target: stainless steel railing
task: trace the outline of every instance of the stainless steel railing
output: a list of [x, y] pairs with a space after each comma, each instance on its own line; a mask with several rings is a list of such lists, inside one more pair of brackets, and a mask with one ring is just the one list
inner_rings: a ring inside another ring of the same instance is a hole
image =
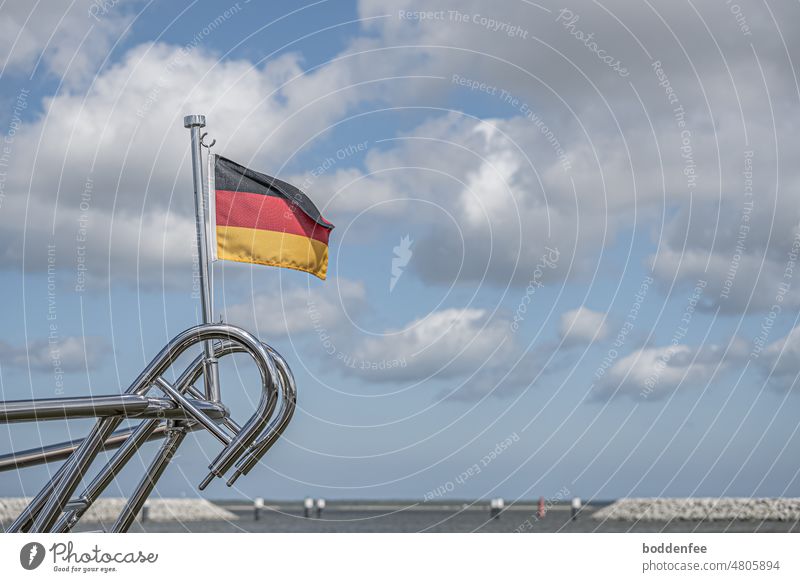
[[[208, 466], [209, 472], [198, 487], [202, 490], [216, 477], [222, 477], [233, 468], [228, 486], [250, 471], [274, 444], [288, 426], [296, 406], [296, 385], [289, 366], [275, 350], [238, 326], [219, 324], [204, 324], [188, 329], [171, 340], [121, 395], [0, 402], [0, 423], [44, 421], [54, 419], [97, 418], [95, 425], [84, 439], [0, 455], [0, 471], [16, 470], [33, 465], [66, 460], [9, 528], [10, 532], [65, 532], [71, 530], [88, 508], [94, 503], [123, 467], [146, 442], [161, 439], [162, 444], [114, 524], [112, 532], [124, 532], [128, 530], [188, 432], [206, 429], [222, 443], [223, 449]], [[241, 426], [230, 417], [229, 410], [214, 392], [200, 391], [193, 385], [211, 368], [207, 363], [209, 356], [215, 360], [234, 353], [246, 353], [251, 356], [260, 374], [261, 388], [259, 403], [251, 417]], [[182, 354], [194, 346], [202, 346], [205, 352], [192, 361], [173, 384], [162, 376]], [[84, 490], [73, 499], [76, 489], [100, 451], [118, 449]], [[116, 430], [125, 419], [141, 420], [137, 426]], [[150, 395], [153, 390], [162, 392], [159, 396]], [[207, 345], [213, 346], [209, 355], [205, 350]]]

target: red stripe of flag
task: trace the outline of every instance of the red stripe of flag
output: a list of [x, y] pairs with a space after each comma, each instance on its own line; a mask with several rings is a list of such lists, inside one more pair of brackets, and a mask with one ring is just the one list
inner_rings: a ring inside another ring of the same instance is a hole
[[216, 224], [220, 227], [231, 226], [283, 232], [307, 237], [328, 244], [330, 229], [322, 227], [310, 218], [300, 209], [282, 198], [246, 192], [238, 192], [222, 190], [216, 190]]

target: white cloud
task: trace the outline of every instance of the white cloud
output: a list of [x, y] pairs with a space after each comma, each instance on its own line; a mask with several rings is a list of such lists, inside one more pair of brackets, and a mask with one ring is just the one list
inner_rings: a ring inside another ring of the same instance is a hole
[[[729, 363], [722, 346], [713, 345], [696, 348], [682, 344], [677, 344], [664, 347], [649, 347], [634, 351], [616, 362], [608, 372], [598, 390], [598, 396], [624, 395], [641, 402], [656, 401], [666, 398], [680, 388], [685, 389], [703, 389], [717, 369], [724, 370]], [[730, 357], [738, 356], [740, 351], [737, 345], [735, 349], [729, 353]]]
[[[205, 112], [219, 151], [249, 165], [280, 169], [297, 147], [362, 97], [353, 91], [324, 99], [330, 85], [348, 85], [347, 71], [339, 67], [303, 74], [298, 55], [287, 54], [259, 67], [246, 60], [221, 60], [199, 48], [191, 50], [165, 44], [147, 43], [127, 51], [121, 61], [100, 73], [85, 94], [66, 92], [46, 99], [41, 117], [24, 121], [9, 145], [12, 169], [4, 183], [3, 211], [0, 215], [0, 263], [33, 271], [46, 268], [48, 245], [54, 244], [61, 258], [57, 268], [73, 268], [79, 228], [85, 227], [84, 252], [91, 282], [107, 281], [112, 272], [116, 279], [152, 286], [186, 280], [191, 267], [194, 221], [188, 134], [182, 123], [183, 114]], [[314, 96], [323, 96], [321, 103], [308, 105]], [[295, 79], [283, 88], [286, 79]], [[306, 106], [301, 115], [292, 116]]]
[[[378, 219], [393, 219], [400, 213], [423, 233], [415, 239], [418, 253], [412, 269], [427, 283], [448, 284], [454, 280], [527, 283], [535, 265], [549, 246], [560, 250], [559, 264], [545, 273], [548, 280], [567, 276], [570, 265], [577, 270], [587, 265], [588, 258], [596, 254], [612, 225], [621, 225], [626, 217], [622, 211], [601, 220], [591, 219], [603, 205], [603, 193], [586, 177], [587, 188], [577, 194], [549, 144], [532, 127], [532, 121], [522, 118], [479, 120], [453, 113], [428, 120], [405, 134], [386, 149], [370, 149], [365, 159], [365, 170], [339, 169], [310, 182], [310, 193], [338, 213], [351, 216], [367, 211]], [[581, 172], [595, 176], [598, 167], [586, 162]], [[301, 176], [294, 180], [299, 183], [310, 178]], [[622, 166], [616, 176], [625, 174]], [[620, 195], [627, 190], [616, 188]]]
[[605, 338], [608, 332], [605, 313], [594, 311], [584, 306], [566, 312], [561, 315], [560, 328], [561, 337], [565, 342], [572, 343], [583, 343], [588, 344]]
[[357, 309], [363, 306], [366, 294], [363, 282], [340, 279], [327, 281], [325, 285], [312, 288], [294, 288], [256, 294], [248, 301], [227, 307], [225, 320], [249, 328], [253, 327], [256, 334], [268, 341], [272, 337], [292, 336], [319, 329], [333, 330], [341, 327], [346, 320], [345, 309]]
[[[356, 106], [379, 99], [389, 105], [452, 105], [452, 92], [466, 97], [470, 90], [451, 81], [455, 73], [496, 87], [496, 94], [481, 96], [495, 105], [496, 117], [482, 121], [432, 108], [416, 128], [370, 149], [359, 170], [355, 158], [314, 179], [309, 189], [335, 216], [348, 218], [367, 207], [392, 199], [401, 203], [374, 207], [374, 216], [399, 213], [423, 227], [415, 239], [418, 252], [411, 269], [426, 283], [448, 284], [456, 280], [525, 284], [545, 245], [558, 248], [564, 260], [546, 275], [560, 280], [593, 271], [600, 254], [623, 233], [650, 231], [661, 252], [650, 261], [660, 280], [694, 281], [703, 273], [710, 276], [704, 305], [738, 313], [752, 296], [751, 309], [766, 308], [783, 273], [787, 251], [800, 216], [793, 194], [800, 183], [797, 165], [795, 92], [782, 41], [795, 42], [795, 26], [776, 36], [769, 12], [753, 5], [747, 19], [760, 43], [757, 63], [748, 44], [729, 32], [733, 19], [726, 5], [698, 8], [716, 38], [710, 38], [701, 21], [676, 5], [658, 6], [658, 16], [680, 24], [692, 68], [669, 34], [651, 34], [664, 28], [653, 7], [614, 1], [601, 6], [582, 0], [569, 7], [609, 54], [622, 55], [632, 75], [622, 80], [556, 21], [557, 14], [526, 3], [493, 5], [467, 0], [455, 7], [444, 2], [364, 0], [359, 5], [364, 30], [332, 62], [304, 71], [300, 54], [285, 54], [262, 66], [243, 59], [223, 60], [199, 47], [189, 51], [161, 43], [142, 43], [98, 75], [87, 93], [64, 92], [45, 101], [45, 115], [20, 131], [13, 147], [14, 175], [8, 178], [0, 232], [1, 264], [43, 269], [44, 245], [55, 240], [62, 257], [72, 254], [81, 195], [92, 178], [90, 250], [93, 280], [108, 279], [106, 264], [116, 265], [123, 277], [160, 284], [187, 263], [192, 215], [184, 114], [201, 110], [209, 114], [210, 130], [226, 154], [257, 167], [279, 168], [308, 140], [314, 141]], [[741, 221], [741, 176], [745, 129], [750, 144], [775, 144], [757, 150], [754, 165], [759, 201], [729, 298], [721, 297]], [[689, 117], [698, 184], [690, 192], [675, 114], [651, 65], [658, 58]], [[7, 40], [23, 29], [14, 63], [29, 62], [40, 51], [56, 11], [43, 15], [41, 34], [22, 26], [28, 6], [18, 1], [10, 5]], [[400, 16], [399, 10], [444, 10], [443, 20], [421, 22]], [[520, 27], [530, 34], [516, 37], [491, 28], [480, 17]], [[177, 227], [165, 239], [148, 228], [161, 215]], [[117, 5], [100, 23], [110, 29], [125, 21]], [[800, 295], [793, 289], [787, 302], [800, 305]], [[635, 38], [647, 38], [648, 59]], [[571, 166], [567, 171], [556, 149], [556, 142]], [[405, 73], [443, 78], [402, 79]], [[411, 197], [429, 200], [432, 204], [422, 209]], [[779, 20], [787, 8], [772, 8]], [[756, 82], [763, 70], [768, 86]], [[93, 46], [104, 46], [92, 31]], [[23, 240], [28, 256], [19, 258]], [[609, 12], [624, 21], [629, 34]], [[92, 56], [84, 46], [78, 56]], [[466, 20], [451, 16], [456, 9]]]
[[787, 335], [766, 345], [755, 361], [757, 366], [771, 386], [781, 390], [795, 389], [795, 381], [800, 369], [800, 325], [790, 331]]
[[24, 69], [29, 76], [36, 63], [43, 63], [47, 71], [65, 79], [69, 83], [86, 79], [106, 57], [113, 41], [117, 39], [131, 20], [131, 15], [126, 8], [131, 2], [99, 2], [95, 0], [77, 0], [70, 2], [32, 2], [24, 0], [6, 0], [2, 6], [2, 17], [0, 21], [0, 55], [4, 55], [3, 70]]
[[[727, 201], [720, 205], [704, 204], [682, 210], [668, 222], [660, 252], [651, 256], [649, 261], [656, 275], [665, 281], [676, 280], [683, 283], [692, 284], [701, 279], [708, 282], [701, 308], [712, 310], [718, 308], [724, 313], [754, 312], [767, 310], [779, 300], [785, 307], [800, 307], [800, 287], [794, 284], [794, 265], [800, 252], [800, 214], [790, 196], [776, 197], [765, 193], [764, 198], [757, 203], [752, 213], [745, 215], [735, 201]], [[705, 217], [713, 217], [718, 224], [710, 223]], [[793, 193], [796, 188], [787, 188]]]
[[90, 336], [84, 337], [68, 336], [59, 339], [52, 343], [48, 340], [36, 340], [25, 346], [14, 346], [0, 341], [0, 360], [3, 364], [21, 368], [29, 368], [36, 371], [53, 371], [58, 369], [64, 372], [71, 372], [94, 369], [101, 365], [102, 359], [106, 356], [110, 349], [106, 339]]
[[400, 361], [404, 364], [371, 370], [371, 365], [351, 369], [351, 373], [363, 373], [375, 382], [415, 382], [433, 378], [440, 379], [460, 377], [477, 371], [484, 365], [494, 368], [503, 364], [513, 346], [508, 336], [508, 322], [491, 318], [487, 310], [467, 308], [452, 308], [434, 312], [411, 322], [403, 328], [387, 330], [382, 336], [365, 339], [356, 346], [352, 356], [355, 361], [370, 364]]
[[[454, 73], [489, 88], [471, 92], [507, 111], [511, 123], [524, 103], [549, 127], [570, 158], [573, 184], [560, 182], [562, 171], [546, 147], [537, 146], [535, 125], [525, 118], [528, 139], [517, 139], [542, 178], [543, 192], [522, 179], [533, 181], [531, 168], [504, 172], [507, 188], [526, 197], [547, 195], [547, 212], [519, 212], [526, 234], [535, 238], [549, 227], [563, 243], [575, 241], [578, 249], [564, 255], [584, 262], [574, 266], [592, 270], [599, 251], [622, 232], [649, 231], [660, 251], [648, 261], [661, 281], [695, 282], [699, 278], [709, 279], [704, 306], [732, 313], [767, 309], [773, 302], [800, 217], [795, 199], [800, 180], [797, 140], [797, 87], [788, 56], [800, 29], [785, 23], [796, 21], [796, 7], [781, 5], [776, 12], [754, 3], [741, 8], [751, 32], [743, 37], [728, 4], [706, 4], [688, 12], [682, 4], [635, 5], [619, 0], [602, 3], [580, 0], [570, 4], [577, 26], [607, 53], [621, 58], [632, 74], [621, 79], [558, 21], [560, 8], [523, 3], [443, 2], [361, 0], [361, 16], [389, 15], [367, 25], [389, 42], [419, 48], [402, 51], [410, 70], [444, 76], [452, 91], [467, 95], [470, 90], [451, 81]], [[747, 150], [755, 150], [752, 173], [756, 203], [742, 250], [734, 251], [743, 221], [744, 159]], [[446, 246], [455, 237], [444, 235], [434, 241], [446, 249], [422, 276], [430, 280], [453, 278], [445, 260], [455, 249]], [[474, 277], [505, 280], [510, 267], [496, 254], [488, 271], [480, 259]], [[479, 178], [488, 175], [482, 170], [454, 173], [487, 192], [496, 193]], [[436, 100], [446, 93], [435, 84], [415, 87], [418, 99]], [[513, 236], [494, 240], [516, 258]], [[658, 61], [673, 93], [669, 97], [652, 63]], [[800, 305], [796, 284], [786, 300], [793, 306]], [[739, 270], [729, 290], [723, 294], [730, 270]], [[463, 220], [462, 227], [480, 235], [481, 227]], [[437, 18], [420, 19], [407, 16], [420, 10]], [[679, 106], [687, 113], [680, 128], [675, 113]], [[668, 27], [682, 31], [680, 46]], [[513, 25], [522, 28], [523, 36], [507, 33]], [[757, 59], [747, 38], [757, 39]], [[481, 207], [472, 203], [473, 218], [477, 218]], [[479, 248], [487, 248], [487, 237], [480, 237]], [[426, 156], [436, 165], [442, 155]], [[694, 184], [686, 172], [694, 172]]]

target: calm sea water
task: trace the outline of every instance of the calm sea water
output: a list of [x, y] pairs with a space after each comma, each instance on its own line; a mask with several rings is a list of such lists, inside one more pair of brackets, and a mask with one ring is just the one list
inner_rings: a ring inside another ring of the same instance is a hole
[[380, 505], [344, 503], [330, 503], [320, 518], [305, 518], [299, 505], [284, 505], [262, 510], [260, 520], [254, 520], [253, 509], [249, 504], [219, 502], [221, 506], [237, 515], [240, 519], [229, 521], [154, 523], [135, 524], [131, 531], [144, 532], [527, 532], [785, 532], [800, 531], [798, 522], [759, 521], [713, 521], [633, 522], [611, 521], [601, 522], [591, 518], [590, 513], [597, 508], [586, 507], [576, 520], [571, 520], [569, 508], [563, 507], [552, 508], [542, 520], [536, 519], [534, 507], [510, 507], [497, 519], [491, 519], [488, 509], [453, 505]]

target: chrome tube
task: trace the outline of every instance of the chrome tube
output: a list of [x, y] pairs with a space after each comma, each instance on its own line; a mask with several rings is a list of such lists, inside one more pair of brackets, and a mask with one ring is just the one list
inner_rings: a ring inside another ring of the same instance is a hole
[[89, 418], [120, 415], [125, 416], [131, 416], [144, 412], [148, 406], [148, 400], [142, 396], [130, 394], [90, 397], [38, 399], [0, 402], [0, 422], [6, 423], [44, 420], [80, 418]]
[[[201, 428], [207, 430], [225, 446], [208, 466], [209, 472], [199, 485], [201, 491], [216, 477], [221, 477], [235, 467], [227, 486], [251, 470], [284, 432], [296, 408], [297, 390], [291, 370], [279, 354], [243, 329], [222, 323], [213, 324], [213, 269], [209, 260], [212, 255], [209, 200], [213, 194], [205, 181], [202, 151], [204, 135], [200, 133], [206, 122], [204, 115], [187, 115], [183, 125], [190, 130], [202, 317], [204, 323], [179, 333], [148, 363], [123, 394], [102, 396], [0, 402], [0, 423], [98, 418], [86, 438], [0, 455], [0, 472], [55, 461], [65, 461], [10, 527], [10, 531], [69, 531], [143, 445], [154, 439], [163, 438], [164, 442], [114, 525], [114, 531], [127, 531], [188, 432]], [[222, 403], [217, 358], [238, 352], [249, 353], [259, 371], [261, 382], [260, 398], [253, 414], [241, 426], [230, 417], [229, 409]], [[162, 377], [185, 351], [201, 344], [203, 350], [173, 383]], [[115, 448], [119, 449], [106, 463], [77, 499], [71, 499], [98, 454]], [[140, 419], [139, 426], [117, 430], [124, 419]], [[155, 387], [166, 396], [158, 399], [147, 394]], [[204, 392], [193, 386], [203, 376]]]
[[81, 506], [65, 512], [53, 528], [54, 533], [68, 531], [80, 518], [87, 509], [100, 495], [121, 469], [139, 449], [142, 445], [151, 440], [157, 428], [161, 428], [159, 437], [167, 433], [169, 424], [162, 424], [160, 420], [153, 419], [141, 422], [137, 428], [133, 430], [120, 448], [78, 498], [82, 502]]
[[[99, 417], [98, 421], [85, 439], [0, 456], [0, 470], [19, 467], [68, 458], [62, 466], [11, 526], [10, 531], [68, 531], [90, 506], [144, 443], [168, 435], [115, 526], [115, 531], [126, 531], [188, 432], [203, 427], [226, 445], [209, 466], [210, 472], [200, 486], [201, 490], [215, 477], [221, 477], [232, 467], [237, 467], [229, 484], [252, 468], [282, 434], [292, 417], [296, 403], [296, 386], [289, 367], [278, 353], [241, 328], [221, 323], [199, 325], [177, 335], [151, 361], [122, 395], [82, 398], [51, 399], [0, 403], [0, 423], [59, 418]], [[227, 407], [221, 402], [212, 402], [192, 385], [208, 372], [206, 353], [196, 357], [173, 384], [161, 377], [185, 351], [198, 343], [211, 345], [214, 359], [241, 351], [252, 356], [261, 377], [261, 398], [252, 416], [241, 427], [231, 419]], [[70, 500], [77, 486], [100, 451], [120, 447], [76, 500]], [[115, 431], [124, 418], [146, 419], [138, 427]], [[160, 388], [167, 398], [154, 398], [145, 394], [153, 388]], [[229, 429], [233, 436], [229, 436], [218, 423]], [[278, 401], [281, 406], [273, 418]]]
[[253, 442], [264, 427], [276, 406], [281, 379], [273, 359], [263, 344], [251, 334], [240, 328], [227, 324], [220, 323], [195, 326], [175, 337], [159, 354], [131, 385], [128, 392], [137, 392], [148, 387], [193, 343], [216, 339], [226, 340], [240, 344], [252, 357], [260, 373], [262, 382], [262, 395], [256, 410], [247, 422], [209, 466], [210, 472], [199, 486], [202, 491], [214, 477], [221, 477], [236, 462], [238, 458]]
[[130, 497], [126, 505], [120, 514], [111, 531], [115, 533], [127, 532], [157, 482], [160, 478], [173, 456], [187, 434], [186, 428], [179, 423], [171, 424], [167, 437], [136, 488]]
[[43, 508], [61, 478], [69, 467], [70, 462], [69, 460], [62, 465], [51, 479], [31, 501], [7, 530], [9, 533], [24, 532], [29, 531], [34, 519]]
[[[31, 449], [7, 454], [0, 456], [0, 472], [14, 469], [18, 469], [63, 460], [69, 457], [80, 445], [84, 439], [79, 439]], [[119, 448], [133, 433], [135, 429], [129, 428], [116, 431], [106, 440], [103, 449], [105, 451]], [[151, 434], [149, 441], [163, 437], [163, 431], [158, 429]]]
[[41, 511], [37, 514], [31, 527], [31, 533], [46, 533], [52, 528], [71, 496], [110, 434], [122, 421], [122, 417], [109, 417], [98, 421], [88, 436], [68, 461], [66, 470], [59, 480]]
[[[150, 398], [137, 394], [121, 394], [123, 395], [11, 401], [0, 403], [0, 421], [5, 423], [50, 420], [65, 420], [83, 418], [93, 418], [113, 416], [124, 416], [130, 418], [154, 418], [184, 419], [191, 418], [181, 404], [169, 399]], [[190, 404], [193, 408], [200, 409], [211, 418], [222, 420], [228, 412], [221, 404], [208, 402], [204, 400], [189, 400]]]
[[275, 443], [285, 430], [292, 419], [296, 407], [297, 393], [295, 380], [290, 368], [282, 356], [267, 346], [270, 354], [275, 360], [282, 377], [282, 402], [275, 421], [267, 428], [263, 434], [248, 450], [236, 465], [234, 473], [228, 481], [227, 486], [231, 487], [240, 476], [248, 474], [257, 464]]
[[[159, 424], [159, 420], [152, 420], [140, 424], [136, 429], [132, 428], [114, 432], [105, 444], [104, 449], [123, 447], [106, 465], [79, 498], [87, 501], [86, 506], [65, 512], [52, 531], [57, 532], [69, 530], [88, 507], [102, 492], [142, 444], [163, 437], [169, 427], [165, 424]], [[43, 506], [46, 499], [50, 494], [62, 472], [66, 469], [66, 464], [13, 523], [9, 531], [27, 531], [34, 518]], [[44, 450], [36, 449], [29, 451], [31, 458], [24, 466], [66, 458], [78, 448], [83, 440], [70, 443], [63, 443], [49, 447]], [[203, 356], [198, 356], [186, 369], [176, 382], [176, 386], [190, 391], [199, 398], [203, 398], [201, 394], [194, 389], [190, 382], [196, 381], [203, 370]], [[216, 356], [220, 356], [235, 351], [244, 351], [244, 347], [230, 341], [218, 344]], [[12, 453], [7, 461], [10, 465], [15, 454]], [[190, 431], [197, 427], [187, 425]], [[222, 406], [226, 413], [227, 420], [227, 409]], [[4, 468], [0, 463], [0, 471]]]
[[[84, 439], [80, 439], [46, 446], [0, 455], [0, 472], [13, 469], [17, 469], [66, 459], [78, 448]], [[203, 394], [192, 386], [203, 375], [203, 362], [204, 356], [200, 355], [187, 367], [175, 383], [177, 390], [184, 386], [187, 393], [198, 401], [197, 405], [201, 408], [205, 406], [206, 413], [213, 419], [218, 419], [218, 410], [224, 411], [225, 415], [222, 419], [223, 425], [235, 432], [241, 431], [241, 427], [230, 418], [226, 407], [222, 403], [215, 405], [213, 409], [210, 404], [202, 403]], [[214, 354], [216, 358], [235, 353], [242, 353], [247, 352], [243, 346], [231, 341], [227, 340], [215, 343]], [[114, 432], [105, 443], [104, 450], [110, 450], [119, 447], [134, 431], [133, 427]], [[163, 437], [164, 425], [153, 431], [150, 441]]]
[[188, 329], [181, 333], [171, 340], [140, 374], [128, 388], [127, 393], [141, 393], [148, 389], [175, 361], [181, 355], [193, 344], [210, 340], [227, 340], [241, 345], [244, 351], [249, 353], [253, 358], [258, 368], [262, 378], [262, 398], [266, 399], [277, 396], [277, 388], [280, 381], [274, 362], [259, 340], [245, 330], [228, 324], [219, 323], [199, 325]]
[[184, 408], [186, 413], [189, 417], [202, 425], [225, 445], [229, 445], [232, 439], [207, 416], [188, 399], [162, 378], [157, 378], [155, 385], [172, 397]]
[[[201, 291], [201, 306], [204, 324], [209, 324], [213, 322], [213, 305], [212, 284], [208, 254], [206, 213], [207, 209], [204, 193], [204, 186], [205, 182], [203, 174], [202, 153], [200, 129], [206, 126], [205, 115], [189, 115], [184, 117], [184, 127], [190, 130], [196, 226], [199, 270], [199, 280]], [[207, 399], [213, 402], [220, 402], [220, 396], [217, 363], [211, 342], [204, 341], [204, 374], [205, 394]]]

